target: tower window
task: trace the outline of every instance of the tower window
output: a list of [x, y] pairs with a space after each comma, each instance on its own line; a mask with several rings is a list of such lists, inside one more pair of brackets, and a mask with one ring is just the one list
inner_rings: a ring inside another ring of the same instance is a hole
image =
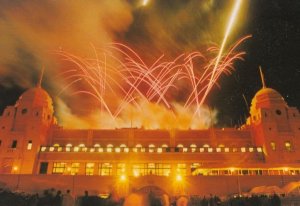
[[25, 108], [21, 110], [21, 112], [23, 115], [27, 113], [29, 111]]
[[27, 150], [31, 150], [32, 148], [32, 140], [29, 140], [27, 146]]
[[292, 150], [292, 146], [290, 142], [288, 141], [285, 142], [285, 147], [287, 151], [291, 151]]
[[12, 148], [16, 148], [17, 146], [17, 140], [13, 140], [11, 147]]
[[281, 110], [278, 109], [275, 111], [277, 115], [281, 115], [282, 114]]
[[275, 142], [271, 142], [270, 145], [272, 150], [275, 151], [276, 150], [276, 146]]

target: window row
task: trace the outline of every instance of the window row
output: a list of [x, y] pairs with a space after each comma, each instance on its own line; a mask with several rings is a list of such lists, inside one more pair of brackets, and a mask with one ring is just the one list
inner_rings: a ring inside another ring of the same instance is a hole
[[201, 152], [199, 153], [207, 152], [211, 153], [214, 152], [218, 153], [223, 152], [227, 153], [232, 152], [259, 152], [259, 153], [263, 152], [262, 148], [260, 147], [244, 147], [238, 148], [220, 147], [216, 148], [208, 147], [197, 148], [177, 147], [174, 148], [168, 147], [163, 148], [163, 147], [154, 148], [150, 147], [151, 148], [139, 147], [130, 148], [126, 147], [116, 147], [114, 148], [110, 147], [104, 148], [100, 147], [96, 148], [78, 147], [50, 147], [42, 146], [40, 150], [42, 152], [97, 152], [101, 153], [106, 152], [110, 153], [113, 152], [118, 153], [122, 152], [126, 153], [131, 152], [147, 152], [152, 153], [157, 152], [155, 153], [170, 152]]
[[[284, 149], [287, 151], [292, 151], [292, 145], [290, 141], [285, 141], [284, 144]], [[277, 147], [276, 143], [274, 142], [270, 142], [270, 146], [273, 151], [276, 151]]]
[[[274, 168], [270, 169], [250, 168], [203, 168], [201, 163], [193, 163], [189, 165], [184, 163], [175, 164], [175, 168], [171, 169], [171, 164], [165, 163], [139, 163], [127, 165], [124, 163], [110, 164], [112, 163], [96, 163], [92, 162], [88, 163], [75, 163], [57, 162], [53, 162], [52, 174], [76, 175], [79, 174], [91, 175], [108, 176], [116, 175], [118, 176], [125, 175], [136, 176], [134, 177], [150, 175], [164, 176], [168, 176], [172, 173], [175, 174], [179, 174], [182, 176], [186, 176], [188, 173], [193, 176], [206, 176], [239, 175], [300, 175], [300, 168]], [[40, 174], [47, 174], [48, 162], [42, 162], [40, 165]]]

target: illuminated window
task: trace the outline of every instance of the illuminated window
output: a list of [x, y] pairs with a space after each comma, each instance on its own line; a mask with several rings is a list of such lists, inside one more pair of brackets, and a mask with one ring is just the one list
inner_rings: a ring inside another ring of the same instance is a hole
[[53, 152], [55, 148], [54, 147], [50, 147], [49, 150], [51, 152]]
[[285, 142], [285, 147], [287, 151], [291, 151], [292, 150], [292, 146], [290, 142], [288, 141]]
[[69, 143], [65, 146], [68, 147], [72, 147], [72, 144]]
[[98, 147], [96, 148], [100, 147], [100, 144], [95, 144], [94, 147]]
[[249, 150], [249, 152], [253, 152], [254, 151], [253, 147], [250, 147]]
[[168, 146], [167, 144], [164, 144], [160, 147], [165, 148], [169, 147]]
[[208, 152], [213, 152], [213, 148], [208, 148]]
[[145, 152], [147, 150], [145, 148], [141, 148], [141, 152]]
[[62, 150], [62, 147], [58, 147], [57, 150], [59, 152], [63, 151]]
[[102, 153], [103, 152], [103, 148], [98, 148], [98, 152]]
[[276, 146], [275, 142], [271, 142], [270, 145], [272, 150], [275, 151], [276, 150]]
[[57, 143], [56, 143], [52, 146], [54, 147], [58, 147], [61, 146]]
[[85, 172], [86, 175], [94, 175], [94, 169], [95, 163], [86, 163], [86, 167]]
[[124, 148], [124, 152], [128, 153], [129, 152], [129, 148], [125, 147], [127, 148]]
[[193, 176], [198, 174], [198, 171], [196, 171], [200, 168], [200, 164], [198, 163], [192, 163], [191, 166], [191, 173]]
[[90, 148], [90, 152], [95, 152], [95, 148]]
[[80, 165], [80, 163], [72, 163], [71, 165], [71, 169], [70, 174], [73, 175], [77, 175], [79, 171]]
[[196, 148], [198, 146], [195, 144], [191, 144], [190, 147], [192, 148]]
[[262, 148], [260, 147], [258, 147], [257, 150], [257, 152], [262, 152]]
[[108, 144], [107, 147], [108, 148], [112, 148], [114, 146], [112, 144]]
[[217, 147], [219, 148], [216, 148], [216, 152], [221, 152], [221, 148]]
[[186, 164], [177, 164], [177, 173], [183, 176], [187, 175], [186, 174]]
[[165, 164], [157, 163], [159, 164], [155, 164], [156, 168], [155, 175], [162, 176], [169, 176], [171, 169], [171, 165], [169, 164]]
[[43, 146], [42, 145], [41, 150], [42, 152], [46, 151], [47, 147]]
[[241, 152], [246, 152], [246, 148], [244, 147], [242, 147], [241, 150]]
[[74, 152], [78, 152], [79, 151], [79, 147], [74, 147]]
[[204, 144], [203, 147], [207, 147], [205, 148], [211, 147], [207, 144]]
[[123, 148], [128, 147], [124, 144], [121, 144], [120, 147], [121, 148]]
[[27, 150], [31, 150], [32, 148], [32, 140], [29, 140], [27, 146]]
[[121, 149], [119, 148], [115, 148], [115, 152], [118, 153], [122, 152], [121, 151]]
[[111, 176], [112, 174], [112, 164], [108, 163], [100, 163], [99, 166], [99, 175], [102, 176]]
[[157, 153], [162, 153], [162, 148], [157, 148]]
[[227, 146], [224, 150], [225, 152], [229, 152], [229, 148]]
[[111, 151], [112, 153], [112, 148], [110, 147], [109, 147], [105, 150], [110, 153]]
[[139, 148], [143, 147], [142, 146], [141, 144], [138, 144], [134, 147]]
[[182, 144], [178, 144], [177, 147], [178, 148], [183, 148], [183, 145]]
[[125, 174], [126, 170], [126, 166], [125, 163], [118, 163], [117, 166], [117, 176], [121, 176], [121, 175]]
[[183, 151], [184, 152], [188, 152], [188, 148], [183, 148], [182, 152]]
[[200, 148], [200, 152], [204, 152], [204, 148]]
[[63, 174], [65, 170], [66, 166], [66, 163], [62, 162], [54, 162], [53, 165], [52, 174]]
[[85, 147], [85, 144], [82, 143], [77, 146], [79, 147]]

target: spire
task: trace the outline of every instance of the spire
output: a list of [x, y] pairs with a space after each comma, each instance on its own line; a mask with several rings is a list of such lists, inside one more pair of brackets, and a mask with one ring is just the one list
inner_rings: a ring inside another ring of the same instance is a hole
[[42, 67], [42, 70], [41, 68], [39, 79], [37, 83], [36, 87], [41, 88], [42, 81], [43, 79], [44, 71], [44, 67]]
[[264, 77], [261, 66], [259, 66], [260, 74], [262, 83], [262, 87], [265, 88], [266, 88], [265, 80]]

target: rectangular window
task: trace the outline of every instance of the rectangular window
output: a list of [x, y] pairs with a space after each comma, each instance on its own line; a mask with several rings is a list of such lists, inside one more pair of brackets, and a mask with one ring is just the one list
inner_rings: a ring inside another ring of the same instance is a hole
[[40, 166], [39, 174], [47, 174], [48, 166], [48, 162], [42, 162], [41, 161]]
[[86, 169], [85, 174], [88, 175], [94, 175], [94, 169], [95, 163], [86, 163]]
[[31, 150], [32, 148], [32, 142], [33, 141], [29, 140], [27, 146], [27, 150]]
[[100, 163], [99, 166], [99, 175], [102, 176], [111, 176], [112, 174], [112, 164], [108, 163]]
[[288, 141], [285, 142], [285, 147], [287, 151], [291, 151], [292, 150], [292, 146], [290, 142]]
[[70, 174], [73, 175], [77, 175], [79, 171], [80, 163], [72, 163], [71, 165], [71, 169]]
[[12, 148], [16, 148], [17, 146], [17, 140], [13, 140], [11, 147]]
[[276, 146], [275, 142], [271, 142], [270, 145], [272, 150], [275, 151], [276, 150]]
[[157, 165], [156, 163], [156, 169], [155, 174], [159, 176], [169, 176], [169, 175], [171, 171], [171, 165], [169, 164], [162, 164], [158, 163]]
[[186, 174], [186, 164], [177, 164], [177, 173], [183, 176], [187, 175]]
[[118, 163], [117, 166], [117, 175], [120, 176], [124, 174], [125, 174], [126, 170], [126, 166], [125, 163]]
[[66, 163], [60, 162], [55, 162], [54, 161], [53, 166], [52, 174], [63, 174], [65, 170], [66, 166]]

